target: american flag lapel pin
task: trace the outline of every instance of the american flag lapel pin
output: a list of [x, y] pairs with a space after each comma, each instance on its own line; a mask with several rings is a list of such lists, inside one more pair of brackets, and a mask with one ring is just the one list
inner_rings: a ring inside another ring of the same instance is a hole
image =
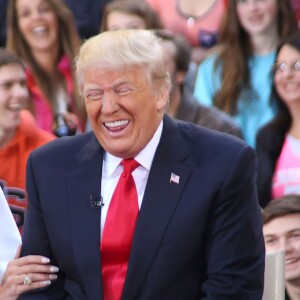
[[175, 173], [171, 173], [170, 179], [170, 183], [173, 183], [171, 182], [178, 184], [179, 184], [180, 176], [176, 175]]

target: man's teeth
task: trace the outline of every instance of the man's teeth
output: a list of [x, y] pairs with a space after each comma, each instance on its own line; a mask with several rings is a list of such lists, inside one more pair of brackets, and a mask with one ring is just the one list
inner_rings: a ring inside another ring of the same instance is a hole
[[130, 122], [127, 120], [117, 120], [119, 121], [109, 122], [105, 122], [105, 126], [112, 128], [117, 127], [123, 126], [128, 124]]
[[18, 104], [14, 104], [16, 105], [10, 105], [9, 108], [11, 111], [17, 112], [21, 110], [22, 108], [22, 106]]
[[289, 259], [285, 261], [285, 264], [291, 264], [296, 262], [300, 259], [294, 258], [296, 259]]

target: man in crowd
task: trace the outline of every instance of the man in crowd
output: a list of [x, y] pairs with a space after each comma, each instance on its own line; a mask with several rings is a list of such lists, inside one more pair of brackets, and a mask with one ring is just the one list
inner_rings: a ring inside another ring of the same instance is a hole
[[300, 195], [288, 195], [270, 202], [265, 208], [263, 212], [263, 232], [265, 241], [266, 253], [284, 250], [285, 252], [285, 272], [286, 300], [300, 300]]

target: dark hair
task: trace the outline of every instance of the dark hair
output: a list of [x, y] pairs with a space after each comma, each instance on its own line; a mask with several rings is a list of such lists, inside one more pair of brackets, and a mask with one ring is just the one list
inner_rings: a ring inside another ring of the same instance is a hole
[[[292, 123], [292, 117], [290, 112], [286, 104], [282, 100], [277, 93], [274, 82], [273, 83], [272, 92], [271, 96], [271, 100], [277, 108], [277, 113], [273, 119], [266, 126], [270, 128], [270, 130], [277, 134], [277, 138], [279, 141], [280, 148], [276, 150], [276, 153], [279, 157], [283, 143], [286, 134], [290, 128]], [[289, 36], [283, 38], [277, 50], [277, 56], [283, 46], [288, 45], [300, 52], [300, 32], [297, 32]]]
[[186, 72], [188, 71], [191, 60], [191, 47], [184, 36], [178, 34], [174, 34], [167, 30], [161, 29], [159, 30], [154, 30], [155, 34], [161, 39], [167, 41], [169, 41], [173, 43], [176, 49], [175, 63], [176, 67], [177, 70]]
[[[259, 162], [258, 167], [257, 188], [259, 201], [261, 206], [265, 207], [272, 199], [271, 191], [272, 187], [272, 180], [276, 165], [276, 163], [280, 155], [286, 134], [289, 131], [292, 121], [291, 113], [286, 105], [282, 100], [277, 93], [273, 82], [271, 97], [272, 104], [277, 107], [277, 112], [274, 118], [260, 129], [257, 134], [256, 141], [256, 148]], [[282, 47], [286, 45], [289, 45], [300, 52], [300, 31], [282, 39], [277, 51], [277, 56]]]
[[112, 12], [117, 11], [122, 12], [128, 14], [136, 15], [140, 17], [145, 21], [146, 25], [146, 29], [162, 29], [163, 27], [159, 16], [151, 7], [146, 1], [142, 0], [114, 0], [114, 1], [107, 3], [104, 8], [101, 21], [100, 32], [107, 31], [107, 21], [108, 15]]
[[21, 58], [14, 53], [4, 48], [1, 48], [0, 46], [0, 68], [7, 65], [15, 64], [20, 66], [21, 67], [25, 70], [25, 67], [23, 62]]
[[[237, 0], [228, 1], [226, 13], [225, 12], [220, 31], [220, 53], [216, 62], [216, 66], [222, 65], [222, 83], [220, 91], [215, 96], [215, 105], [222, 110], [231, 114], [235, 114], [237, 110], [237, 104], [241, 91], [245, 89], [251, 90], [250, 79], [250, 74], [248, 64], [248, 60], [253, 51], [251, 45], [248, 34], [242, 27], [238, 19], [236, 8], [237, 4]], [[277, 16], [278, 31], [279, 40], [284, 37], [298, 31], [298, 27], [295, 13], [292, 7], [290, 0], [277, 0], [278, 11]]]
[[295, 195], [290, 194], [292, 195], [287, 195], [273, 200], [266, 206], [262, 212], [263, 222], [263, 224], [266, 224], [275, 219], [286, 215], [299, 213], [300, 215], [300, 195]]

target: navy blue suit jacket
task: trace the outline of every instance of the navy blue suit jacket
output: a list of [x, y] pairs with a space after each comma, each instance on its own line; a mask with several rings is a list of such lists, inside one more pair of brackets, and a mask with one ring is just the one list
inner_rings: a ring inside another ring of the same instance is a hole
[[[264, 246], [260, 208], [257, 201], [255, 186], [256, 162], [254, 151], [239, 139], [220, 133], [199, 127], [190, 123], [176, 122], [165, 115], [162, 136], [150, 172], [135, 231], [130, 259], [122, 297], [123, 300], [178, 300], [197, 299], [260, 300], [262, 296], [264, 269]], [[92, 209], [90, 203], [90, 194], [95, 198], [100, 195], [103, 150], [92, 132], [78, 136], [59, 139], [33, 152], [29, 159], [27, 167], [27, 185], [29, 200], [23, 235], [22, 255], [39, 254], [50, 257], [51, 263], [60, 267], [59, 279], [47, 289], [22, 296], [21, 299], [77, 299], [102, 300], [100, 242], [100, 209]], [[170, 182], [171, 172], [179, 176], [179, 183]]]

